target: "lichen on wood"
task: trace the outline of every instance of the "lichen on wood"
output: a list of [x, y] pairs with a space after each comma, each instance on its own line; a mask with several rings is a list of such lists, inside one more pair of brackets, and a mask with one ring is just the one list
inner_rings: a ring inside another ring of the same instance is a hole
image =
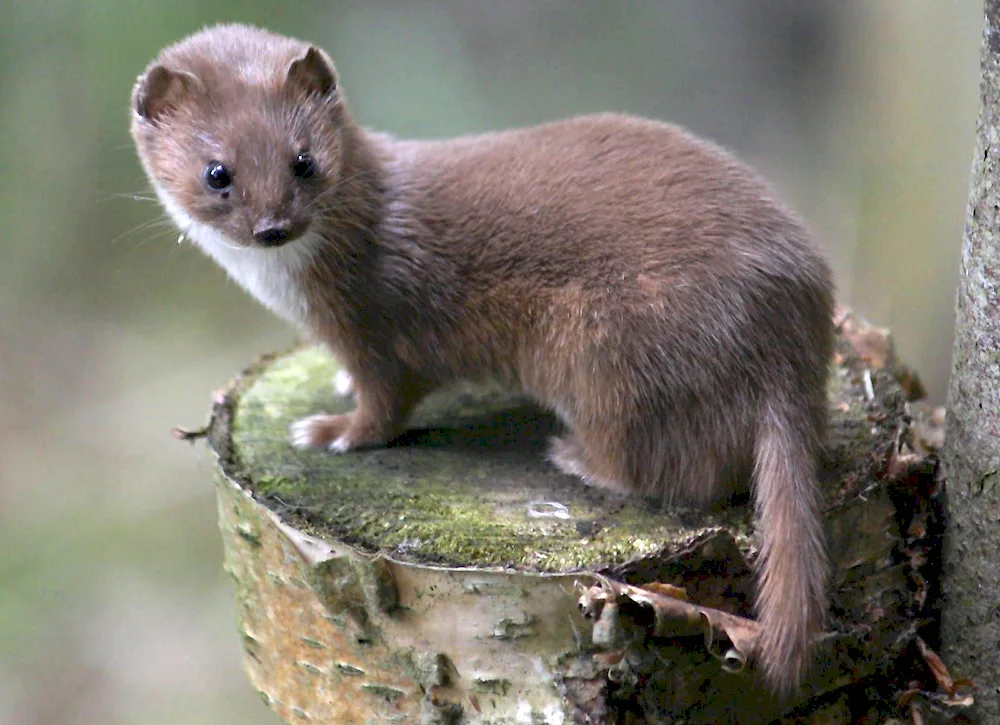
[[[239, 378], [215, 409], [208, 437], [220, 460], [220, 516], [229, 568], [237, 582], [240, 619], [250, 673], [263, 698], [289, 722], [544, 722], [626, 722], [631, 712], [670, 714], [693, 723], [724, 721], [741, 711], [741, 722], [765, 721], [810, 698], [826, 697], [885, 666], [915, 638], [921, 603], [914, 600], [916, 570], [905, 549], [913, 542], [900, 531], [934, 485], [935, 459], [913, 448], [903, 393], [894, 376], [889, 337], [846, 315], [838, 321], [842, 334], [830, 379], [831, 434], [821, 467], [834, 576], [830, 628], [818, 645], [817, 664], [798, 701], [778, 703], [757, 685], [751, 671], [725, 672], [726, 641], [705, 643], [705, 630], [664, 632], [626, 602], [588, 622], [577, 608], [580, 592], [606, 578], [636, 586], [665, 582], [683, 589], [695, 605], [750, 617], [757, 538], [746, 505], [724, 506], [705, 512], [622, 498], [590, 488], [554, 471], [542, 456], [547, 435], [558, 425], [553, 417], [494, 387], [457, 386], [431, 397], [413, 414], [408, 433], [388, 447], [340, 455], [294, 450], [287, 442], [288, 425], [301, 415], [349, 410], [352, 402], [333, 393], [334, 360], [318, 348], [305, 348], [263, 361]], [[615, 637], [594, 639], [594, 626], [616, 630]]]

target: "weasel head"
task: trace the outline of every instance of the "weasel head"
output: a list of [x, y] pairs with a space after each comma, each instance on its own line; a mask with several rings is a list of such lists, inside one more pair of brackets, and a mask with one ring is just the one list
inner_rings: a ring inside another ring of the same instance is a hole
[[272, 248], [293, 244], [320, 224], [324, 212], [336, 207], [335, 193], [343, 170], [343, 131], [348, 119], [333, 64], [322, 49], [243, 24], [209, 27], [165, 49], [137, 80], [132, 95], [132, 134], [142, 163], [165, 207], [183, 232], [204, 246], [207, 238], [223, 239], [235, 247]]

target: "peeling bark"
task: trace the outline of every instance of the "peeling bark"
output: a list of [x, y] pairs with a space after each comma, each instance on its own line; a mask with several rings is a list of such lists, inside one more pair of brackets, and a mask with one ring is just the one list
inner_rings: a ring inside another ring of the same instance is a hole
[[237, 583], [238, 615], [248, 670], [264, 701], [289, 723], [589, 723], [596, 725], [661, 722], [766, 723], [798, 705], [798, 715], [842, 701], [845, 687], [892, 669], [903, 651], [912, 650], [928, 604], [922, 554], [933, 547], [926, 523], [937, 481], [936, 461], [915, 436], [895, 370], [889, 334], [844, 315], [830, 381], [831, 434], [820, 466], [833, 574], [829, 630], [817, 644], [815, 667], [797, 699], [777, 703], [744, 664], [754, 645], [755, 622], [748, 622], [758, 539], [747, 507], [736, 505], [709, 512], [660, 508], [593, 490], [547, 466], [541, 452], [554, 419], [494, 390], [461, 386], [431, 398], [414, 413], [411, 432], [387, 448], [336, 456], [293, 450], [285, 438], [291, 420], [322, 408], [336, 412], [351, 405], [331, 392], [334, 361], [314, 348], [263, 361], [240, 378], [217, 404], [206, 435], [219, 460], [220, 519], [228, 569]]

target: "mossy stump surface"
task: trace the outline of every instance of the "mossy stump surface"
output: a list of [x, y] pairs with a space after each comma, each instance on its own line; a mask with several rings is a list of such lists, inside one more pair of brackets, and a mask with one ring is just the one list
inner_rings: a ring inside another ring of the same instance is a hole
[[750, 617], [756, 537], [747, 506], [737, 504], [706, 512], [618, 498], [558, 473], [543, 459], [546, 438], [559, 424], [526, 402], [489, 387], [458, 386], [431, 396], [412, 416], [409, 433], [385, 448], [338, 455], [293, 449], [288, 442], [289, 424], [305, 414], [348, 411], [353, 403], [332, 390], [335, 361], [319, 348], [305, 348], [262, 361], [243, 374], [217, 402], [206, 434], [219, 462], [218, 489], [227, 568], [237, 583], [239, 622], [251, 678], [264, 700], [288, 723], [487, 723], [766, 722], [788, 711], [836, 701], [838, 691], [885, 668], [914, 640], [928, 591], [909, 551], [926, 543], [910, 524], [929, 515], [937, 461], [915, 441], [886, 335], [846, 317], [830, 384], [831, 436], [821, 466], [834, 575], [828, 631], [817, 646], [817, 664], [803, 692], [793, 702], [775, 703], [759, 685], [750, 667], [732, 674], [720, 665], [727, 641], [707, 643], [704, 626], [679, 623], [675, 633], [654, 629], [652, 611], [625, 600], [604, 610], [596, 622], [580, 614], [580, 593], [607, 578], [639, 586], [654, 582], [683, 587], [692, 604]]

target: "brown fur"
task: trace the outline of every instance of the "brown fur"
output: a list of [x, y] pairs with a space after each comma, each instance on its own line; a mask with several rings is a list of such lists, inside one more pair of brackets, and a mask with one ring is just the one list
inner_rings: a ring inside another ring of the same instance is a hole
[[[409, 411], [429, 390], [457, 378], [499, 377], [558, 413], [572, 432], [552, 445], [553, 462], [591, 483], [674, 501], [705, 503], [725, 496], [751, 473], [762, 536], [757, 610], [766, 632], [758, 658], [769, 685], [779, 692], [796, 687], [807, 668], [810, 637], [820, 628], [824, 616], [826, 567], [814, 458], [824, 430], [827, 363], [831, 352], [832, 285], [829, 270], [804, 229], [757, 176], [721, 149], [671, 125], [618, 115], [596, 115], [526, 129], [432, 142], [405, 141], [364, 130], [351, 120], [328, 58], [309, 45], [244, 26], [210, 28], [165, 50], [138, 82], [133, 98], [133, 133], [145, 168], [181, 227], [209, 250], [214, 230], [246, 254], [293, 255], [300, 244], [306, 262], [289, 266], [289, 284], [303, 301], [266, 301], [326, 343], [353, 377], [358, 406], [352, 414], [309, 418], [297, 429], [306, 442], [342, 450], [385, 443], [401, 431]], [[254, 250], [253, 229], [279, 216], [295, 230], [282, 250]], [[201, 171], [210, 160], [221, 160], [233, 171], [233, 191], [226, 199], [206, 188]], [[288, 167], [302, 148], [314, 154], [320, 172], [314, 180], [295, 179]], [[257, 284], [228, 267], [252, 292]]]

